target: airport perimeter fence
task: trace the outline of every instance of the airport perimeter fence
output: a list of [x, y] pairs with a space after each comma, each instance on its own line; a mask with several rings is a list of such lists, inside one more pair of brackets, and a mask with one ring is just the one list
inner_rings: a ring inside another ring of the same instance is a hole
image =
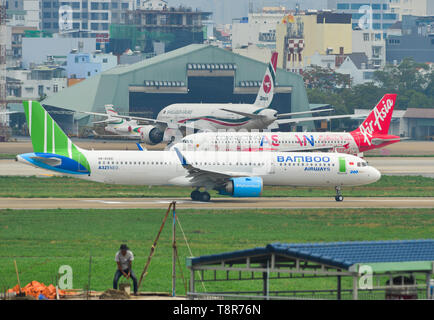
[[[337, 290], [310, 290], [308, 291], [270, 291], [268, 296], [262, 294], [264, 292], [256, 291], [223, 293], [225, 292], [213, 293], [188, 293], [188, 298], [196, 300], [353, 300], [353, 294], [352, 290], [342, 290], [339, 297]], [[358, 300], [371, 300], [402, 299], [425, 300], [427, 296], [425, 289], [417, 289], [412, 292], [411, 296], [403, 294], [401, 295], [390, 295], [390, 293], [383, 289], [379, 289], [377, 290], [363, 290], [358, 292]]]

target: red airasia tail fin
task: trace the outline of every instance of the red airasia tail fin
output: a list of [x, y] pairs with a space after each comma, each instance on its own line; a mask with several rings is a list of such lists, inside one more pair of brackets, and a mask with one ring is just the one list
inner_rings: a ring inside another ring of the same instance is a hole
[[362, 124], [354, 132], [359, 132], [372, 138], [373, 134], [388, 134], [388, 132], [397, 95], [395, 94], [386, 94], [369, 114]]

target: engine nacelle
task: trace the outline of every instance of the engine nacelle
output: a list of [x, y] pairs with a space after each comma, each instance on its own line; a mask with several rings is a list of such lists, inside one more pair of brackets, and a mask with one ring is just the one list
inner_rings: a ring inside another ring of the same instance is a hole
[[152, 145], [160, 143], [163, 141], [164, 133], [162, 130], [157, 127], [155, 127], [151, 125], [146, 125], [148, 126], [144, 126], [140, 127], [141, 140], [147, 144]]
[[261, 196], [263, 188], [263, 182], [262, 178], [258, 177], [242, 177], [238, 178], [233, 178], [225, 185], [225, 189], [220, 191], [220, 194], [233, 196], [234, 197], [257, 197]]

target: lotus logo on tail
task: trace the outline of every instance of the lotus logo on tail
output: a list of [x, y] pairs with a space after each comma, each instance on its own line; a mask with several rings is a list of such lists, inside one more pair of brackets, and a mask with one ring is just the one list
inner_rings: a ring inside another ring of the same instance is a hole
[[272, 87], [271, 80], [268, 74], [267, 74], [264, 79], [264, 80], [263, 86], [264, 92], [268, 94], [270, 91]]

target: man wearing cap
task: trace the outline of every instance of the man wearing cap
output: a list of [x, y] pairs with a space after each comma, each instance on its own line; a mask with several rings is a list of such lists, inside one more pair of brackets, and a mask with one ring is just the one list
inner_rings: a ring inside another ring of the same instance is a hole
[[114, 277], [113, 284], [113, 288], [117, 290], [119, 278], [123, 275], [126, 279], [133, 278], [134, 295], [138, 294], [137, 293], [137, 279], [132, 269], [132, 262], [134, 259], [133, 253], [129, 249], [126, 244], [121, 244], [120, 249], [115, 256], [115, 260], [117, 263], [117, 269]]

